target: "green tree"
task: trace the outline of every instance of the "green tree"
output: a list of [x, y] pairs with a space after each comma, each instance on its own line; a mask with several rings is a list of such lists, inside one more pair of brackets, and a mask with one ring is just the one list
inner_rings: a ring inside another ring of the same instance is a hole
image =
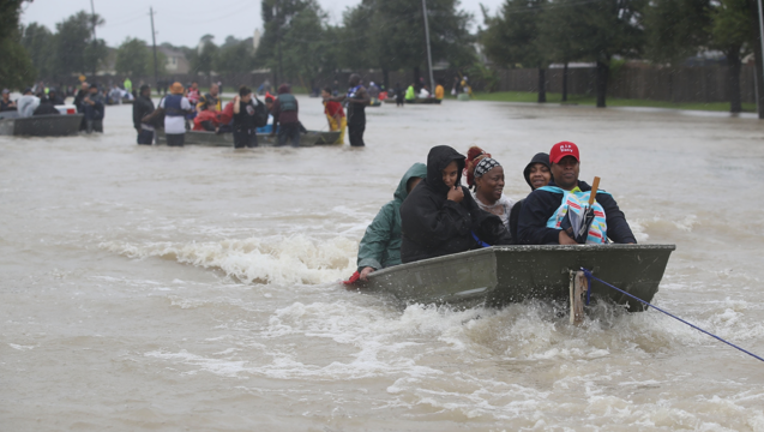
[[54, 74], [53, 61], [55, 37], [47, 27], [36, 23], [32, 23], [22, 29], [21, 43], [29, 55], [32, 63], [37, 71], [37, 76], [48, 79], [52, 78]]
[[539, 29], [539, 24], [542, 20], [543, 7], [546, 2], [542, 0], [506, 0], [499, 15], [490, 18], [484, 10], [485, 21], [487, 28], [480, 36], [487, 56], [496, 64], [503, 67], [512, 67], [517, 66], [534, 67], [538, 69], [538, 103], [546, 102], [546, 68], [548, 64], [547, 53], [541, 45], [541, 33]]
[[36, 76], [36, 72], [28, 54], [21, 44], [21, 34], [19, 30], [19, 15], [21, 6], [24, 0], [0, 0], [0, 60], [0, 86], [14, 88], [19, 88], [34, 80]]
[[57, 31], [54, 55], [55, 70], [60, 74], [67, 75], [75, 73], [92, 73], [107, 56], [108, 52], [105, 42], [101, 39], [93, 40], [93, 27], [102, 25], [106, 22], [98, 15], [94, 16], [83, 11], [81, 11], [56, 24]]
[[[360, 5], [345, 14], [345, 38], [338, 42], [343, 45], [345, 52], [341, 57], [345, 63], [349, 59], [354, 59], [346, 65], [357, 69], [356, 65], [383, 69], [383, 71], [407, 69], [414, 71], [414, 81], [418, 81], [423, 67], [427, 66], [427, 50], [424, 25], [424, 13], [421, 1], [399, 0], [363, 0]], [[466, 67], [472, 65], [475, 59], [475, 53], [472, 47], [473, 38], [467, 30], [473, 16], [458, 8], [459, 2], [455, 0], [427, 0], [427, 12], [430, 34], [430, 43], [433, 62], [446, 61], [453, 67]]]
[[596, 89], [597, 107], [605, 107], [610, 63], [613, 57], [632, 58], [641, 56], [644, 44], [644, 33], [642, 25], [642, 14], [647, 0], [602, 0], [594, 2], [582, 2], [578, 0], [556, 0], [549, 6], [566, 10], [567, 23], [563, 30], [570, 40], [573, 56], [576, 60], [596, 62]]
[[284, 68], [283, 53], [286, 48], [284, 38], [291, 28], [293, 18], [305, 9], [312, 9], [318, 13], [320, 8], [315, 0], [261, 0], [261, 15], [264, 25], [264, 31], [256, 55], [256, 64], [271, 68], [274, 72], [274, 79], [277, 83], [284, 80]]
[[218, 60], [219, 48], [214, 43], [209, 35], [205, 35], [200, 42], [201, 47], [194, 51], [194, 52], [188, 59], [193, 73], [202, 73], [210, 79]]
[[312, 89], [316, 86], [317, 79], [323, 72], [335, 69], [337, 63], [336, 58], [331, 49], [333, 45], [329, 36], [330, 31], [325, 23], [327, 17], [320, 9], [310, 7], [304, 9], [295, 15], [291, 21], [289, 29], [285, 33], [283, 38], [284, 44], [282, 48], [283, 54], [283, 75], [299, 79], [302, 86]]
[[254, 67], [254, 50], [250, 40], [241, 41], [229, 35], [224, 44], [220, 47], [217, 61], [216, 72], [243, 73], [251, 71]]
[[740, 89], [741, 59], [748, 54], [753, 43], [751, 31], [752, 24], [749, 6], [747, 0], [718, 0], [711, 11], [711, 24], [710, 31], [712, 38], [711, 45], [725, 53], [729, 69], [727, 85], [730, 98], [730, 112], [735, 113], [742, 112], [741, 94]]
[[153, 53], [150, 52], [145, 42], [139, 39], [127, 37], [117, 50], [115, 68], [118, 73], [135, 76], [146, 76], [153, 73]]

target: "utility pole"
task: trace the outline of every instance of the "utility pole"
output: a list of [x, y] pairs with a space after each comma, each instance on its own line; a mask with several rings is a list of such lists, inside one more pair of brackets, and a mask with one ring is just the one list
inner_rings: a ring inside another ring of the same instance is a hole
[[156, 41], [155, 37], [156, 33], [154, 27], [153, 11], [153, 7], [150, 7], [151, 27], [152, 33], [153, 55], [154, 63], [154, 67], [155, 85], [158, 89], [158, 69], [157, 60]]
[[278, 26], [276, 31], [277, 41], [278, 68], [274, 84], [278, 89], [279, 83], [279, 79], [284, 80], [283, 73], [282, 57], [281, 42], [281, 28], [282, 24], [280, 19], [278, 13], [279, 0], [274, 3], [274, 16], [277, 26]]
[[429, 75], [431, 86], [430, 88], [431, 94], [434, 94], [435, 85], [432, 64], [432, 60], [430, 42], [430, 36], [429, 31], [427, 11], [426, 0], [422, 0], [423, 13], [425, 30], [426, 41], [427, 55]]
[[[762, 0], [758, 0], [758, 15], [757, 20], [759, 24], [760, 40], [760, 46], [762, 51], [761, 55], [762, 55], [760, 64], [764, 65], [764, 20], [764, 16], [762, 13]], [[757, 90], [756, 98], [758, 115], [760, 119], [764, 118], [764, 111], [758, 104], [761, 103]], [[764, 66], [763, 66], [759, 73], [764, 79]], [[762, 85], [764, 85], [764, 80], [762, 80]]]
[[92, 23], [93, 45], [93, 74], [94, 80], [96, 75], [97, 69], [97, 60], [95, 57], [96, 51], [95, 49], [97, 45], [96, 28], [96, 17], [94, 8], [94, 4], [93, 0], [90, 0], [91, 6], [91, 19]]

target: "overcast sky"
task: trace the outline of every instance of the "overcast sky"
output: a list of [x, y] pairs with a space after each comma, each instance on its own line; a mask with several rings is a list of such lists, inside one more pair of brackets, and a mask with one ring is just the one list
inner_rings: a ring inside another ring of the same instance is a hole
[[[202, 35], [209, 33], [215, 36], [215, 42], [221, 44], [227, 36], [232, 35], [240, 39], [252, 36], [256, 28], [262, 28], [260, 0], [93, 0], [96, 13], [105, 18], [106, 24], [96, 30], [98, 37], [104, 39], [109, 46], [116, 47], [127, 37], [136, 37], [151, 43], [151, 28], [149, 9], [153, 6], [155, 13], [154, 21], [157, 34], [157, 43], [168, 42], [174, 45], [195, 46]], [[51, 31], [55, 31], [55, 24], [80, 10], [91, 11], [91, 0], [34, 0], [33, 3], [24, 3], [21, 23], [26, 24], [36, 22], [47, 26]], [[347, 7], [357, 5], [361, 0], [317, 0], [328, 14], [333, 23], [341, 22], [343, 12]], [[480, 11], [480, 2], [485, 5], [494, 13], [504, 0], [462, 0], [461, 7], [474, 15], [473, 31], [477, 24], [482, 24], [482, 15]]]

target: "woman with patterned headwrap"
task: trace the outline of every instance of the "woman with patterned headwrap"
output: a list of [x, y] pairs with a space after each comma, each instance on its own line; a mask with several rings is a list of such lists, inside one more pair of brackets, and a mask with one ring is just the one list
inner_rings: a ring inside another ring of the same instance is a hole
[[487, 153], [479, 147], [474, 146], [469, 149], [464, 173], [473, 197], [480, 208], [499, 217], [507, 228], [509, 228], [510, 213], [514, 202], [503, 194], [505, 183], [503, 167]]

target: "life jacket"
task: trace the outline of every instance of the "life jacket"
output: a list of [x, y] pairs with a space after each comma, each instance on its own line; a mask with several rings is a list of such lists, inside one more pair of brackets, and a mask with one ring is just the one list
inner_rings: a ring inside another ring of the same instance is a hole
[[183, 117], [188, 113], [181, 109], [181, 101], [183, 97], [182, 95], [169, 95], [165, 97], [164, 106], [166, 116], [175, 117]]
[[349, 90], [347, 94], [347, 98], [352, 99], [350, 98], [355, 98], [356, 94], [356, 92], [363, 86], [361, 85], [360, 84]]
[[234, 113], [233, 111], [234, 105], [233, 99], [227, 103], [219, 117], [219, 121], [221, 125], [227, 125], [231, 123], [233, 119]]
[[[573, 211], [582, 216], [585, 209], [587, 207], [591, 191], [583, 192], [575, 192], [567, 191], [555, 186], [544, 186], [536, 189], [563, 195], [562, 203], [546, 223], [548, 228], [560, 229], [562, 222], [565, 218], [568, 211]], [[595, 216], [589, 229], [589, 234], [587, 238], [586, 244], [607, 244], [607, 230], [606, 215], [603, 207], [595, 200], [592, 206]], [[607, 192], [599, 190], [597, 194], [608, 194]]]
[[281, 112], [297, 111], [297, 102], [295, 96], [289, 93], [281, 93], [278, 97]]

